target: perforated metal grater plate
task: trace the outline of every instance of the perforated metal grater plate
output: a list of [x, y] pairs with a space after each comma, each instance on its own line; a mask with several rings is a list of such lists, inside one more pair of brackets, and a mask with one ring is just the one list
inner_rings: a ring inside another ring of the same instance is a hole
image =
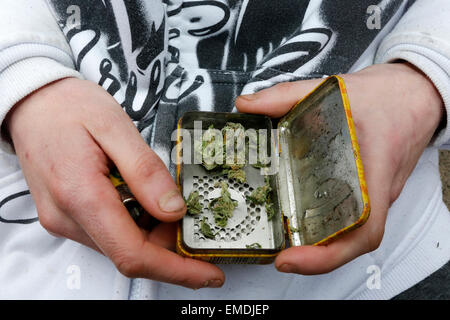
[[[277, 240], [281, 235], [281, 228], [274, 227], [274, 221], [268, 221], [264, 205], [256, 205], [246, 200], [246, 196], [251, 194], [254, 189], [264, 185], [264, 176], [260, 174], [260, 170], [249, 166], [245, 166], [246, 177], [247, 183], [239, 183], [233, 180], [228, 179], [220, 174], [208, 172], [199, 165], [185, 165], [183, 172], [183, 192], [186, 199], [192, 191], [199, 191], [201, 203], [204, 209], [203, 213], [197, 216], [192, 216], [186, 215], [183, 221], [183, 238], [186, 245], [194, 249], [245, 249], [249, 246], [256, 243], [260, 245], [262, 249], [275, 249]], [[213, 214], [208, 208], [209, 202], [221, 195], [221, 189], [218, 182], [225, 181], [228, 185], [228, 190], [233, 200], [239, 202], [237, 207], [233, 212], [233, 216], [229, 219], [226, 228], [219, 227], [215, 224]], [[200, 231], [200, 224], [204, 216], [215, 235], [215, 239], [209, 239], [204, 237]]]

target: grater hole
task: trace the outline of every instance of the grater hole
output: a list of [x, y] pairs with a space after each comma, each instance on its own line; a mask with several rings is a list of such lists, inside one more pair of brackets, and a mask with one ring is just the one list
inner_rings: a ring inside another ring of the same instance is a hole
[[[255, 227], [260, 219], [260, 213], [262, 210], [260, 206], [256, 206], [248, 200], [246, 200], [243, 205], [247, 207], [247, 213], [238, 224], [225, 228], [217, 226], [214, 222], [210, 222], [211, 230], [216, 235], [215, 242], [223, 242], [240, 241], [243, 237], [250, 236], [255, 231]], [[199, 197], [204, 208], [208, 208], [211, 201], [209, 198], [213, 192], [217, 191], [218, 183], [224, 182], [228, 182], [229, 189], [240, 193], [244, 198], [256, 189], [252, 187], [247, 183], [243, 184], [221, 175], [215, 175], [213, 176], [198, 176], [194, 177], [193, 186], [199, 193]], [[197, 216], [194, 221], [194, 226], [193, 231], [195, 241], [204, 241], [208, 240], [200, 231], [200, 225], [201, 219]]]

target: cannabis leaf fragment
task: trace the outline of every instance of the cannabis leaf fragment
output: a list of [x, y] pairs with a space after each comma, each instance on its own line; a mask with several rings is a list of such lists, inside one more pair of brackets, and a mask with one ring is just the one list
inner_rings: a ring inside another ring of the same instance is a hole
[[191, 215], [197, 215], [202, 213], [203, 209], [203, 207], [200, 202], [200, 196], [198, 192], [196, 191], [194, 191], [190, 193], [187, 200], [185, 200], [187, 208], [188, 213]]
[[212, 211], [216, 225], [223, 227], [227, 227], [228, 219], [233, 216], [233, 211], [238, 205], [237, 201], [233, 200], [228, 190], [228, 185], [222, 181], [220, 185], [221, 185], [221, 196], [212, 200], [209, 205], [209, 209]]

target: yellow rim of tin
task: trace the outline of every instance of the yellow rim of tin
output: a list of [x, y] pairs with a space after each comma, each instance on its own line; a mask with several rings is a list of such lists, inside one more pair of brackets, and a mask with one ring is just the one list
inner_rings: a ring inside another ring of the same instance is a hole
[[[294, 110], [307, 98], [312, 94], [327, 81], [334, 77], [338, 81], [348, 126], [350, 137], [355, 158], [355, 162], [360, 186], [363, 205], [363, 211], [356, 222], [338, 231], [313, 245], [325, 245], [346, 233], [355, 229], [365, 223], [369, 217], [370, 213], [370, 204], [367, 186], [365, 179], [364, 171], [360, 155], [359, 146], [357, 141], [356, 132], [350, 107], [347, 91], [344, 80], [336, 74], [327, 78], [323, 81], [313, 90], [294, 105], [290, 111]], [[178, 223], [177, 230], [177, 244], [176, 242], [177, 251], [184, 256], [192, 258], [212, 258], [216, 257], [231, 258], [275, 258], [280, 252], [270, 254], [258, 253], [192, 253], [187, 251], [182, 244], [181, 233], [181, 223]], [[177, 148], [176, 183], [181, 191], [180, 175], [181, 173], [181, 136], [180, 132], [182, 120], [181, 117], [177, 124]], [[289, 222], [288, 220], [287, 230], [289, 238], [291, 238], [291, 233], [289, 229]], [[278, 143], [279, 147], [279, 152], [281, 152], [280, 148], [280, 143]], [[284, 228], [284, 219], [282, 219], [283, 223]], [[280, 251], [284, 249], [285, 245]], [[283, 212], [280, 213], [284, 216]]]

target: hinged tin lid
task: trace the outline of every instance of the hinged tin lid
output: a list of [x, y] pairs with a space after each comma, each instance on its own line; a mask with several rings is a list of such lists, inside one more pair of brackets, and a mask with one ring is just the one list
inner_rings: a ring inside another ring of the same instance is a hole
[[370, 209], [368, 195], [353, 122], [343, 79], [333, 76], [328, 78], [293, 108], [278, 124], [280, 163], [278, 178], [280, 206], [289, 223], [289, 232], [292, 246], [326, 243], [340, 234], [351, 230], [363, 224], [368, 217]]

